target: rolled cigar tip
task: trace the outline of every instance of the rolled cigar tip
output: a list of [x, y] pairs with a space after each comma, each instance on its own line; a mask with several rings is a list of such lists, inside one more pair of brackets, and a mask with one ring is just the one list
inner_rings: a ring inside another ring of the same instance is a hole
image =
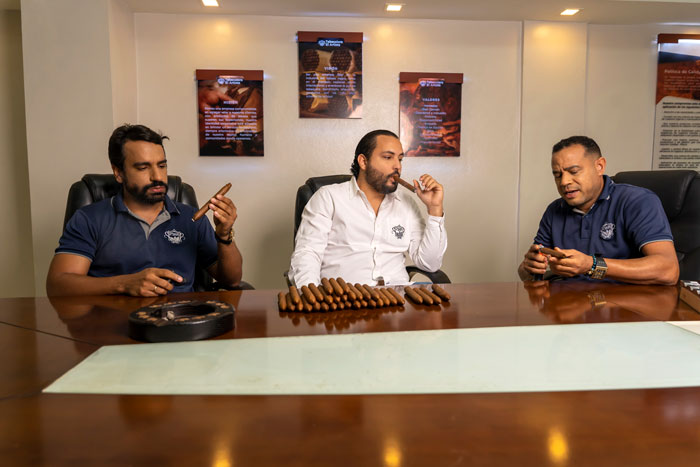
[[[205, 215], [209, 209], [209, 201], [207, 201], [194, 215], [192, 218], [192, 221], [195, 222]], [[230, 189], [232, 187], [232, 183], [229, 182], [220, 189], [212, 198], [217, 196], [226, 194]]]
[[398, 183], [406, 188], [412, 192], [416, 192], [414, 185], [404, 180], [400, 177], [398, 176], [393, 177], [395, 178]]

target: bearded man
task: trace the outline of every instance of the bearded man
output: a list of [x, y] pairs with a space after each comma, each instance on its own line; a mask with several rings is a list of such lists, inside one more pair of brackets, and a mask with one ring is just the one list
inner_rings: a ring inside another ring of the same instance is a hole
[[295, 249], [292, 256], [289, 277], [296, 286], [320, 283], [321, 278], [343, 277], [347, 282], [377, 285], [382, 279], [386, 285], [407, 283], [409, 278], [404, 265], [406, 254], [421, 269], [431, 272], [440, 269], [447, 244], [443, 207], [444, 187], [426, 173], [413, 182], [418, 197], [427, 208], [428, 217], [426, 223], [412, 194], [405, 190], [397, 191], [404, 153], [401, 143], [395, 133], [385, 130], [375, 130], [365, 135], [358, 143], [351, 169], [353, 177], [347, 182], [321, 187], [312, 197], [305, 207], [295, 241]]

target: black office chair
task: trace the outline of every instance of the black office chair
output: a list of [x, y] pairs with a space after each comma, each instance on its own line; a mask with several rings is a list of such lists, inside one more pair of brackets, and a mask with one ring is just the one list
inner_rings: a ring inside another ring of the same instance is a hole
[[[294, 222], [294, 238], [301, 222], [303, 211], [307, 203], [314, 193], [321, 187], [327, 185], [345, 182], [349, 180], [352, 175], [329, 175], [331, 176], [312, 177], [306, 180], [305, 184], [299, 187], [296, 198]], [[424, 275], [434, 283], [451, 283], [449, 278], [441, 269], [434, 272], [425, 271], [415, 266], [406, 266], [407, 272], [411, 280], [415, 275], [420, 274]]]
[[619, 172], [611, 178], [617, 183], [623, 183], [643, 187], [655, 192], [660, 199], [671, 228], [674, 239], [674, 243], [680, 266], [680, 280], [700, 280], [700, 176], [695, 170], [659, 170], [657, 171], [637, 171]]
[[[116, 180], [113, 174], [86, 174], [78, 181], [72, 184], [69, 190], [64, 218], [63, 228], [78, 209], [82, 207], [116, 195], [121, 189], [121, 185]], [[167, 194], [170, 199], [199, 209], [194, 190], [191, 185], [183, 182], [179, 176], [169, 175], [168, 180], [168, 187]], [[193, 286], [196, 291], [217, 290], [223, 287], [216, 283], [206, 270], [198, 269], [195, 273], [195, 277]], [[225, 287], [231, 290], [238, 290], [255, 289], [248, 283], [241, 281], [239, 285], [233, 288]]]

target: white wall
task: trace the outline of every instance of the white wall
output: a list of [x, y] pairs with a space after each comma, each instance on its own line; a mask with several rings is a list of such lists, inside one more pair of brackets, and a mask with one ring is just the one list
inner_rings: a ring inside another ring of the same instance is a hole
[[[347, 172], [357, 140], [366, 132], [379, 127], [398, 131], [398, 72], [405, 71], [464, 72], [462, 157], [448, 160], [421, 158], [405, 160], [404, 175], [412, 176], [429, 171], [445, 185], [447, 221], [450, 244], [443, 268], [455, 282], [515, 281], [515, 268], [533, 236], [543, 209], [556, 195], [549, 167], [551, 144], [574, 133], [586, 133], [598, 140], [609, 161], [609, 172], [650, 168], [656, 55], [655, 38], [658, 32], [699, 32], [699, 28], [652, 25], [627, 26], [529, 22], [412, 21], [352, 18], [315, 18], [142, 14], [132, 15], [122, 0], [22, 0], [29, 190], [22, 182], [14, 190], [20, 200], [23, 189], [31, 193], [31, 217], [16, 214], [17, 222], [33, 232], [33, 251], [21, 259], [34, 258], [35, 293], [43, 294], [46, 271], [59, 236], [67, 187], [86, 172], [109, 172], [105, 143], [115, 125], [134, 120], [165, 132], [173, 138], [166, 143], [171, 173], [182, 175], [204, 200], [228, 180], [235, 184], [230, 194], [238, 206], [237, 239], [244, 256], [244, 278], [260, 288], [281, 287], [292, 248], [292, 215], [295, 190], [309, 176]], [[261, 69], [265, 70], [265, 158], [198, 158], [194, 70], [198, 68]], [[311, 120], [298, 118], [295, 33], [299, 30], [364, 31], [364, 117], [359, 120]], [[4, 256], [17, 250], [11, 242], [3, 252]], [[11, 112], [0, 107], [0, 118], [8, 118]]]
[[0, 270], [0, 297], [34, 296], [34, 276], [29, 191], [29, 182], [27, 158], [22, 60], [21, 25], [20, 11], [16, 10], [0, 10], [0, 91], [0, 197], [3, 201], [3, 220], [0, 224], [0, 239], [2, 263]]
[[21, 5], [28, 162], [30, 183], [35, 281], [36, 294], [45, 296], [45, 276], [61, 233], [68, 187], [85, 173], [105, 170], [107, 139], [111, 133], [113, 122], [107, 0], [23, 0]]
[[[244, 258], [244, 278], [259, 288], [272, 288], [284, 285], [282, 273], [287, 269], [293, 246], [293, 212], [296, 189], [310, 176], [348, 172], [357, 142], [364, 133], [380, 127], [398, 131], [398, 73], [404, 71], [464, 72], [462, 157], [449, 159], [406, 158], [403, 173], [410, 177], [429, 171], [446, 187], [446, 221], [450, 244], [443, 268], [454, 282], [513, 280], [512, 259], [516, 253], [513, 237], [517, 205], [520, 81], [520, 24], [516, 22], [411, 21], [367, 19], [256, 17], [136, 14], [136, 30], [140, 122], [159, 129], [172, 137], [167, 145], [170, 172], [181, 175], [194, 186], [200, 198], [210, 196], [227, 181], [234, 183], [230, 195], [240, 211], [235, 234]], [[195, 69], [264, 69], [265, 156], [261, 158], [198, 158]], [[299, 30], [362, 31], [366, 38], [363, 51], [363, 118], [359, 120], [299, 119], [297, 105], [298, 87], [295, 34]]]

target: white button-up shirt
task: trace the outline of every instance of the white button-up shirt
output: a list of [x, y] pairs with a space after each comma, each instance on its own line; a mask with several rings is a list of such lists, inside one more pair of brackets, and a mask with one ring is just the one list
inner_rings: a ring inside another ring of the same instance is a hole
[[405, 252], [419, 268], [432, 272], [440, 269], [447, 242], [443, 217], [428, 216], [427, 226], [411, 192], [401, 189], [385, 196], [376, 215], [365, 194], [360, 190], [354, 177], [350, 181], [321, 187], [311, 198], [305, 207], [296, 237], [289, 275], [296, 286], [320, 283], [321, 278], [334, 278], [341, 277], [348, 282], [375, 285], [381, 277], [388, 284], [408, 283], [409, 278], [405, 268]]

